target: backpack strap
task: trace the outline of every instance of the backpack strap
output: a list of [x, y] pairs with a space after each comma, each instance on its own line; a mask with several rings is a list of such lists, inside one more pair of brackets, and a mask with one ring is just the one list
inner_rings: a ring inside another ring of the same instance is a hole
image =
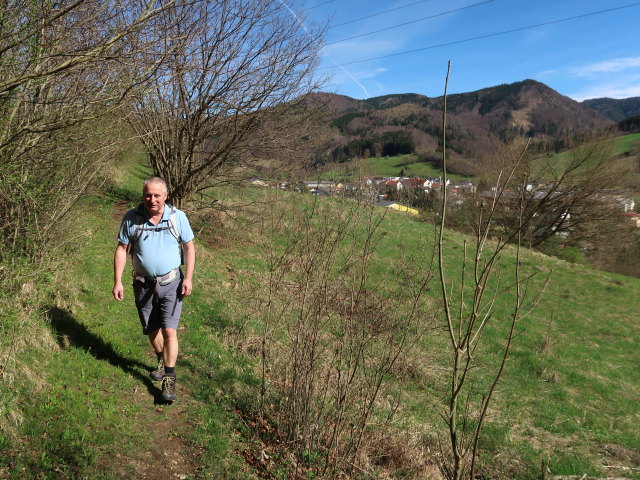
[[[145, 219], [144, 204], [140, 203], [136, 209], [135, 222], [136, 229], [134, 233], [133, 237], [127, 246], [127, 253], [131, 254], [133, 259], [134, 247], [135, 243], [138, 241], [145, 229]], [[180, 250], [181, 264], [184, 264], [182, 244], [182, 239], [179, 231], [177, 217], [177, 210], [174, 206], [167, 204], [164, 205], [170, 208], [170, 216], [166, 227], [178, 242], [178, 246]]]
[[174, 237], [177, 241], [180, 252], [181, 265], [184, 265], [184, 257], [183, 242], [179, 231], [177, 219], [177, 209], [173, 206], [167, 204], [170, 208], [170, 215], [168, 223], [169, 230]]
[[135, 223], [136, 229], [134, 233], [133, 237], [127, 246], [127, 253], [133, 255], [133, 248], [135, 244], [141, 236], [144, 229], [145, 218], [144, 213], [144, 204], [140, 203], [137, 207], [135, 213]]
[[183, 244], [180, 234], [178, 226], [177, 217], [177, 209], [173, 206], [168, 205], [170, 208], [170, 216], [168, 224], [169, 229], [172, 235], [175, 237], [179, 244]]

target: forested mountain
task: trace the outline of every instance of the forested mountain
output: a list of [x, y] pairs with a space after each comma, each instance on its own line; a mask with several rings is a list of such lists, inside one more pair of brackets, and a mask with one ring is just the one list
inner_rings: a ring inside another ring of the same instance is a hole
[[[534, 80], [525, 80], [517, 83], [501, 85], [467, 93], [448, 95], [447, 100], [447, 144], [454, 169], [461, 173], [469, 173], [476, 162], [481, 162], [496, 150], [496, 146], [518, 136], [532, 137], [534, 148], [554, 152], [567, 147], [571, 136], [613, 127], [614, 121], [586, 105], [575, 101]], [[323, 93], [314, 95], [313, 99], [327, 106], [325, 116], [329, 131], [323, 151], [317, 155], [316, 163], [340, 162], [357, 157], [419, 153], [427, 159], [439, 156], [444, 98], [440, 97], [433, 98], [415, 94], [386, 95], [358, 101], [344, 96]]]
[[639, 116], [640, 114], [640, 97], [631, 97], [624, 99], [602, 98], [591, 99], [583, 101], [582, 104], [598, 111], [608, 118], [615, 121], [621, 121], [630, 117]]

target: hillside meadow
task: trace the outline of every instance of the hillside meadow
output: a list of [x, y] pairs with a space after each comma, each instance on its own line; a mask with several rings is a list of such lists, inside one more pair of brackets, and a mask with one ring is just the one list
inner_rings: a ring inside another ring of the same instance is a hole
[[[388, 177], [405, 176], [413, 176], [425, 178], [432, 177], [442, 177], [444, 173], [441, 168], [435, 166], [430, 162], [420, 161], [418, 154], [407, 154], [403, 155], [380, 157], [373, 157], [366, 159], [357, 159], [341, 164], [333, 164], [327, 165], [327, 170], [320, 175], [320, 179], [327, 180], [354, 181], [364, 174], [368, 175]], [[640, 133], [617, 136], [612, 140], [608, 151], [613, 155], [623, 157], [625, 164], [630, 165], [638, 162], [638, 152], [640, 144]], [[550, 168], [557, 172], [566, 167], [572, 157], [572, 149], [548, 157], [539, 159], [534, 162], [534, 169], [540, 170], [540, 175], [544, 177], [549, 175]], [[448, 173], [449, 178], [455, 181], [474, 178], [456, 174]], [[636, 167], [628, 184], [629, 186], [637, 185], [638, 174]], [[584, 166], [589, 167], [588, 163]]]
[[[300, 311], [288, 303], [287, 289], [297, 285], [299, 270], [277, 270], [274, 263], [298, 237], [310, 243], [347, 218], [355, 228], [326, 250], [347, 263], [363, 238], [371, 239], [363, 290], [393, 306], [394, 319], [411, 318], [409, 346], [381, 378], [382, 389], [364, 432], [357, 468], [350, 469], [350, 478], [443, 478], [437, 469], [447, 442], [443, 419], [451, 365], [437, 274], [433, 278], [434, 227], [404, 214], [363, 207], [355, 211], [354, 202], [258, 188], [230, 188], [216, 193], [226, 212], [191, 212], [198, 255], [193, 295], [186, 301], [180, 330], [181, 352], [178, 364], [178, 399], [172, 406], [157, 403], [158, 387], [147, 378], [154, 361], [145, 338], [141, 335], [130, 291], [121, 304], [111, 298], [114, 239], [123, 212], [135, 205], [148, 168], [132, 163], [114, 174], [111, 188], [84, 198], [76, 208], [73, 237], [60, 255], [60, 266], [46, 276], [30, 277], [27, 271], [13, 279], [1, 298], [2, 307], [0, 478], [30, 479], [203, 478], [324, 478], [320, 450], [299, 454], [286, 439], [285, 414], [290, 407], [275, 367], [265, 378], [267, 394], [261, 397], [261, 343], [268, 337], [272, 366], [287, 364], [277, 353], [287, 349], [289, 331], [278, 330]], [[468, 395], [470, 410], [486, 389], [498, 362], [514, 299], [513, 277], [517, 260], [523, 276], [530, 276], [529, 293], [540, 291], [548, 277], [549, 283], [535, 308], [518, 323], [515, 343], [480, 438], [478, 478], [541, 478], [541, 463], [547, 465], [546, 477], [607, 478], [640, 478], [640, 407], [640, 377], [638, 372], [640, 280], [597, 271], [530, 251], [519, 252], [510, 246], [502, 255], [491, 284], [494, 312], [484, 334]], [[465, 248], [469, 253], [474, 239], [447, 231], [444, 258], [450, 291], [459, 291]], [[311, 285], [326, 273], [337, 293], [328, 303], [340, 300], [340, 288], [350, 287], [337, 263], [302, 279]], [[429, 280], [416, 315], [410, 313], [412, 292], [401, 283], [405, 278]], [[267, 299], [283, 317], [276, 322], [266, 312]], [[282, 273], [281, 291], [273, 291], [273, 272]], [[372, 236], [361, 236], [368, 225], [376, 226]], [[313, 221], [295, 223], [312, 211]], [[384, 355], [383, 347], [367, 351]], [[291, 264], [298, 261], [292, 248]]]
[[[610, 140], [606, 151], [615, 156], [621, 156], [627, 164], [638, 163], [638, 153], [640, 150], [640, 133], [635, 133], [616, 137]], [[568, 165], [573, 158], [573, 149], [550, 156], [546, 159], [542, 159], [538, 161], [539, 167], [542, 171], [550, 166], [557, 171], [560, 171]], [[629, 185], [633, 186], [637, 185], [637, 179], [639, 178], [638, 167], [632, 169], [633, 178]], [[586, 168], [590, 167], [592, 162], [588, 162], [583, 166]]]
[[[380, 157], [373, 157], [366, 159], [360, 159], [342, 164], [328, 166], [329, 169], [321, 174], [322, 179], [330, 180], [353, 181], [360, 177], [363, 173], [367, 175], [387, 177], [408, 176], [413, 176], [425, 178], [434, 177], [442, 177], [444, 173], [441, 168], [436, 167], [432, 163], [419, 160], [419, 156], [415, 154], [407, 154], [403, 155]], [[465, 176], [454, 174], [449, 174], [449, 178], [453, 180], [460, 180], [470, 178]]]

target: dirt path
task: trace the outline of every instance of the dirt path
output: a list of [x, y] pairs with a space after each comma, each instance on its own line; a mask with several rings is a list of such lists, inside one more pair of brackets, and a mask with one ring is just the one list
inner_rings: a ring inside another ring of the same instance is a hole
[[182, 480], [195, 477], [199, 469], [199, 450], [188, 441], [189, 434], [193, 429], [193, 425], [189, 422], [187, 413], [192, 401], [189, 392], [178, 385], [178, 399], [172, 404], [163, 404], [158, 402], [160, 385], [157, 381], [158, 392], [151, 392], [143, 385], [134, 387], [133, 391], [125, 393], [122, 398], [123, 406], [135, 404], [141, 408], [129, 409], [140, 412], [134, 417], [129, 416], [127, 421], [136, 424], [139, 431], [145, 432], [146, 438], [145, 443], [137, 446], [135, 450], [125, 455], [121, 454], [111, 457], [103, 457], [97, 461], [97, 469], [104, 473], [108, 473], [120, 478], [128, 478], [162, 480]]
[[[127, 422], [137, 425], [136, 430], [145, 433], [146, 440], [133, 451], [128, 453], [101, 457], [96, 461], [96, 469], [103, 474], [110, 474], [117, 478], [126, 478], [162, 480], [182, 480], [195, 477], [199, 469], [200, 450], [188, 440], [194, 427], [190, 422], [188, 412], [194, 403], [189, 390], [181, 382], [178, 370], [177, 387], [177, 401], [171, 404], [164, 403], [160, 398], [160, 382], [153, 382], [150, 378], [135, 385], [132, 391], [124, 392], [120, 400], [122, 412], [127, 411]], [[115, 228], [119, 228], [119, 223], [127, 209], [127, 202], [117, 202], [113, 209], [113, 217]], [[141, 360], [151, 367], [156, 361], [150, 347], [147, 358]], [[128, 300], [132, 302], [130, 294]]]

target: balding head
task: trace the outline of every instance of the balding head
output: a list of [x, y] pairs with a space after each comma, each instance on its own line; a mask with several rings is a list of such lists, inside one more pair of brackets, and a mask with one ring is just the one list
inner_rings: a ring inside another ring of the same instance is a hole
[[168, 193], [167, 185], [165, 181], [161, 178], [156, 176], [153, 176], [146, 179], [143, 186], [143, 193], [145, 192], [147, 185], [152, 184], [157, 185], [161, 185], [164, 193]]

